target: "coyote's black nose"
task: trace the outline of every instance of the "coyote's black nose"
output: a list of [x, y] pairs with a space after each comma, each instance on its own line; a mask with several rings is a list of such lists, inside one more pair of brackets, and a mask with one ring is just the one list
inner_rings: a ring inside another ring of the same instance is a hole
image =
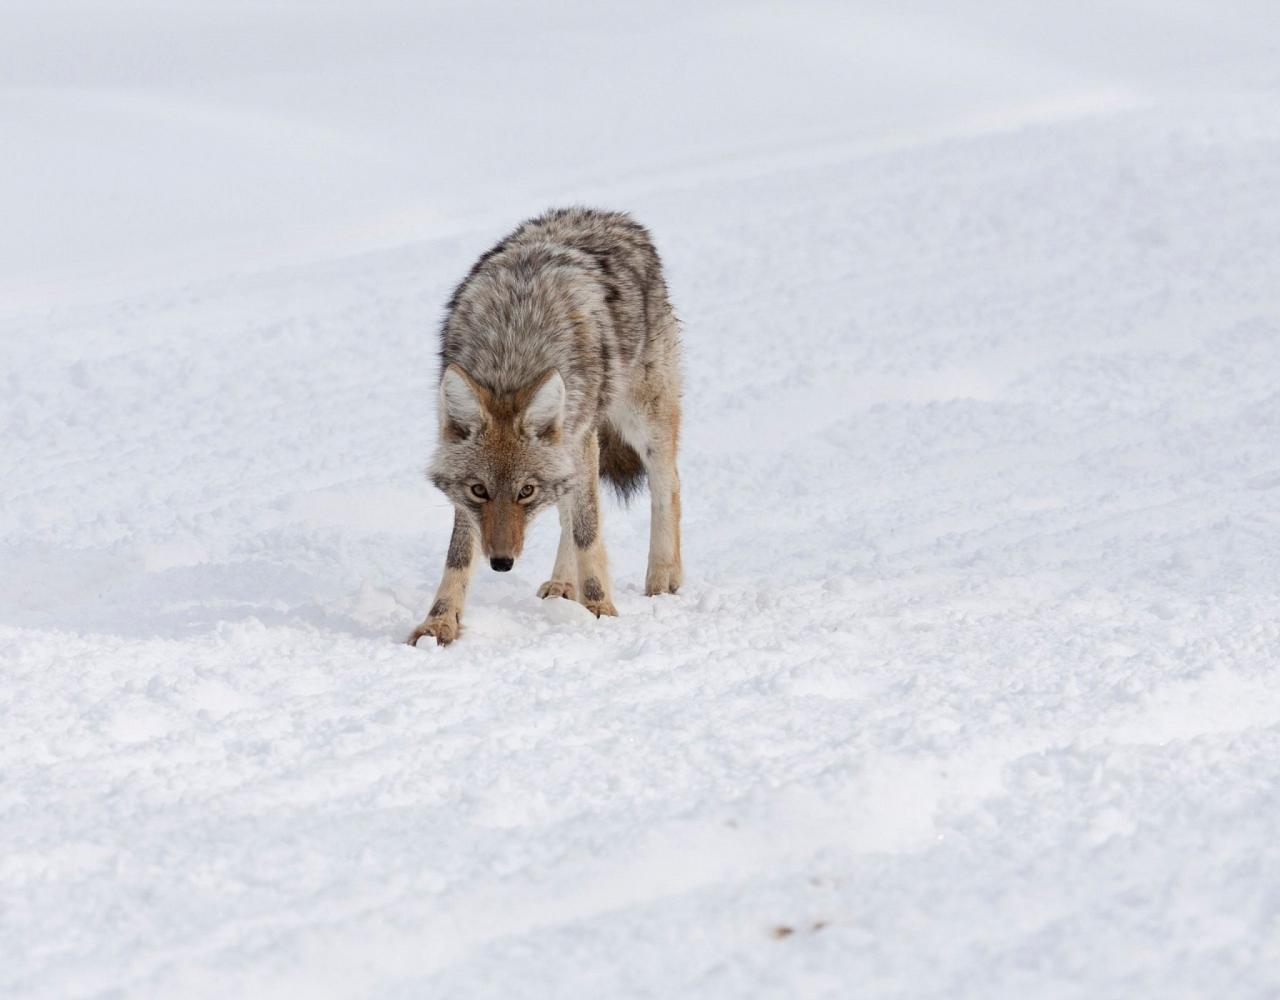
[[513, 558], [507, 557], [493, 557], [490, 561], [492, 569], [499, 572], [506, 572], [510, 570], [514, 563]]

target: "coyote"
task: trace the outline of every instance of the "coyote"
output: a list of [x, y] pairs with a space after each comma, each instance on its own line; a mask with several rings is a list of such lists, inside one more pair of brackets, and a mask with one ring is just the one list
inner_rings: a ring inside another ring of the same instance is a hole
[[646, 594], [674, 593], [682, 582], [679, 481], [676, 464], [681, 388], [678, 330], [655, 248], [647, 231], [624, 213], [571, 208], [551, 211], [523, 224], [479, 259], [448, 301], [442, 332], [441, 375], [438, 394], [439, 442], [427, 476], [454, 504], [455, 516], [442, 581], [426, 618], [409, 636], [410, 645], [429, 634], [442, 646], [458, 638], [467, 588], [478, 549], [496, 572], [507, 572], [521, 553], [525, 529], [536, 513], [553, 504], [559, 511], [561, 538], [550, 578], [537, 589], [538, 597], [576, 599], [597, 616], [616, 614], [600, 527], [599, 478], [608, 479], [624, 499], [647, 477], [652, 501]]

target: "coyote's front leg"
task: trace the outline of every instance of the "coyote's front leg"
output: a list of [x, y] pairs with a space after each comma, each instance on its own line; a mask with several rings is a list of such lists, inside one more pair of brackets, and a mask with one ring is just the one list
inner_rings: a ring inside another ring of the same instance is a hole
[[415, 628], [407, 640], [408, 644], [414, 645], [425, 635], [433, 636], [439, 645], [447, 645], [459, 636], [461, 629], [461, 616], [475, 560], [475, 533], [469, 521], [461, 511], [455, 510], [454, 526], [446, 558], [445, 571], [434, 602], [425, 620]]
[[573, 600], [576, 595], [577, 567], [577, 558], [572, 529], [573, 519], [573, 501], [571, 497], [560, 500], [559, 506], [561, 534], [551, 578], [539, 586], [537, 593], [540, 598], [561, 597]]
[[572, 523], [573, 540], [577, 554], [578, 577], [581, 603], [596, 616], [616, 616], [617, 612], [611, 598], [611, 586], [608, 573], [607, 559], [602, 538], [598, 489], [599, 477], [599, 446], [597, 434], [593, 431], [587, 436], [579, 462], [577, 482], [573, 500]]

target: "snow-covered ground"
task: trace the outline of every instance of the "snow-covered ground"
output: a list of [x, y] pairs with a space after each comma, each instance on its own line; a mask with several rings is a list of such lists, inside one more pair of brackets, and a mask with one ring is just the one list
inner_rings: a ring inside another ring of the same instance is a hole
[[[1280, 21], [1275, 3], [1145, 2], [570, 6], [391, 3], [107, 5], [59, 1], [6, 7], [0, 48], [0, 994], [27, 997], [1269, 997], [1280, 992]], [[683, 458], [686, 587], [671, 599], [642, 596], [647, 505], [605, 511], [621, 618], [597, 621], [576, 605], [533, 596], [552, 562], [557, 526], [547, 517], [512, 574], [477, 576], [463, 639], [448, 650], [399, 644], [427, 607], [441, 568], [451, 514], [421, 475], [434, 436], [435, 331], [444, 297], [477, 254], [523, 216], [569, 200], [630, 209], [655, 232], [685, 326], [687, 393]]]

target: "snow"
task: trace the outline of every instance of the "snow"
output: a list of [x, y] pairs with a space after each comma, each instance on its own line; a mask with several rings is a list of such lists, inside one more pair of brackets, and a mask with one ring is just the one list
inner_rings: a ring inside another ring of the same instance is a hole
[[[1280, 138], [1277, 12], [1270, 3], [648, 5], [636, 9], [488, 4], [98, 5], [61, 1], [9, 10], [0, 46], [0, 379], [0, 956], [0, 994], [28, 997], [921, 997], [1274, 996], [1280, 987]], [[576, 604], [533, 597], [555, 554], [555, 518], [540, 522], [513, 573], [476, 577], [462, 640], [445, 650], [399, 643], [431, 603], [451, 514], [421, 475], [434, 435], [435, 330], [446, 293], [480, 252], [524, 215], [570, 200], [630, 209], [655, 232], [686, 333], [685, 586], [677, 597], [643, 597], [647, 505], [604, 512], [621, 617], [598, 622]]]

